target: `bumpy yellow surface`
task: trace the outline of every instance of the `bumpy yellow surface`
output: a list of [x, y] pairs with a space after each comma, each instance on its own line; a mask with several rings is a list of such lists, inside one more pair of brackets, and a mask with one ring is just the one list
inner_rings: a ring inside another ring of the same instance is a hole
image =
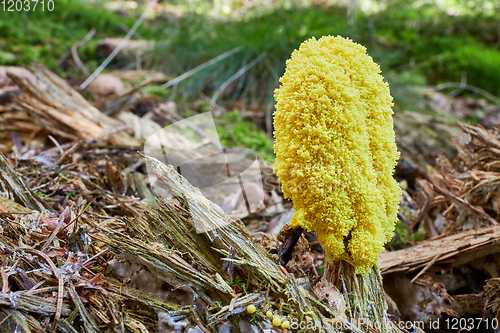
[[315, 230], [323, 247], [330, 253], [334, 261], [347, 252], [356, 266], [356, 273], [367, 273], [379, 257], [384, 245], [392, 238], [398, 210], [400, 188], [392, 176], [399, 154], [396, 146], [392, 118], [392, 99], [388, 85], [380, 74], [380, 68], [366, 52], [366, 48], [345, 38], [327, 36], [318, 40], [311, 38], [294, 51], [280, 80], [283, 85], [275, 91], [276, 109], [274, 115], [276, 160], [274, 167], [286, 197], [293, 200], [295, 212], [291, 222], [292, 226], [301, 226], [307, 230]]

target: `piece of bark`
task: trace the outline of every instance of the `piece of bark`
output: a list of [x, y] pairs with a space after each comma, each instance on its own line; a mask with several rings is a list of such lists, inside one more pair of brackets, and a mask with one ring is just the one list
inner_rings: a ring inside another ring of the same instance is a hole
[[259, 280], [264, 281], [272, 286], [276, 286], [285, 282], [285, 277], [281, 272], [276, 264], [274, 264], [263, 248], [259, 245], [254, 244], [250, 235], [241, 221], [233, 220], [223, 212], [221, 208], [205, 198], [198, 189], [189, 184], [171, 165], [165, 165], [154, 158], [146, 157], [146, 162], [155, 174], [158, 180], [170, 194], [174, 198], [185, 198], [187, 206], [186, 209], [197, 236], [205, 238], [205, 242], [210, 245], [228, 252], [233, 248], [237, 249], [239, 260], [234, 260], [244, 267], [259, 267], [259, 270], [249, 269]]
[[382, 253], [380, 261], [381, 270], [382, 274], [398, 272], [409, 272], [424, 268], [430, 262], [439, 255], [438, 259], [435, 261], [435, 265], [447, 265], [451, 267], [458, 267], [479, 258], [492, 254], [500, 253], [500, 226], [496, 225], [494, 226], [466, 231], [446, 237], [426, 240], [419, 243], [415, 246], [406, 249], [395, 251]]
[[[88, 140], [105, 134], [123, 125], [120, 121], [106, 116], [88, 102], [75, 90], [71, 87], [61, 78], [41, 65], [29, 66], [30, 71], [36, 76], [36, 80], [30, 77], [18, 75], [14, 73], [8, 72], [9, 77], [15, 82], [22, 92], [16, 99], [16, 103], [19, 108], [26, 111], [35, 119], [38, 124], [54, 135], [71, 140], [83, 139]], [[108, 140], [114, 145], [134, 147], [140, 146], [140, 142], [125, 132], [119, 132], [109, 136]]]
[[4, 192], [8, 196], [14, 198], [17, 203], [22, 204], [27, 208], [33, 210], [43, 211], [49, 207], [38, 195], [31, 190], [21, 177], [16, 174], [3, 154], [0, 153], [0, 192]]
[[454, 295], [453, 298], [454, 301], [451, 304], [451, 308], [460, 318], [467, 317], [481, 317], [483, 314], [485, 306], [485, 301], [481, 294], [464, 294], [462, 295]]
[[148, 100], [147, 96], [139, 94], [142, 88], [152, 81], [147, 80], [136, 86], [126, 89], [118, 90], [103, 97], [94, 103], [94, 106], [100, 110], [104, 114], [108, 115], [112, 115], [118, 111], [130, 109], [134, 105], [140, 102]]
[[[339, 260], [333, 264], [327, 263], [325, 266], [325, 279], [342, 292], [346, 305], [346, 311], [350, 322], [355, 322], [360, 324], [359, 328], [363, 328], [365, 331], [383, 333], [399, 333], [404, 332], [389, 317], [388, 309], [381, 277], [379, 265], [377, 264], [373, 266], [368, 275], [356, 274], [354, 266], [344, 260]], [[423, 332], [419, 328], [415, 328], [417, 332]]]
[[[154, 49], [155, 43], [151, 41], [143, 40], [129, 40], [126, 44], [121, 51], [122, 57], [136, 56], [137, 52], [144, 53], [150, 51]], [[98, 50], [101, 50], [108, 55], [112, 53], [118, 46], [122, 42], [121, 38], [109, 37], [100, 41], [98, 47], [97, 45]]]

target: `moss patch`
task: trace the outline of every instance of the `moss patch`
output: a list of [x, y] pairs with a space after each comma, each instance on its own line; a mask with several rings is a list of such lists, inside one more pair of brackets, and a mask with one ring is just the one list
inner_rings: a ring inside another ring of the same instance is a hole
[[217, 119], [217, 124], [216, 126], [219, 137], [223, 146], [230, 148], [237, 147], [244, 147], [250, 149], [263, 159], [270, 162], [273, 162], [275, 157], [273, 147], [273, 142], [262, 129], [250, 120], [244, 118], [239, 110], [233, 110], [233, 111], [226, 113]]

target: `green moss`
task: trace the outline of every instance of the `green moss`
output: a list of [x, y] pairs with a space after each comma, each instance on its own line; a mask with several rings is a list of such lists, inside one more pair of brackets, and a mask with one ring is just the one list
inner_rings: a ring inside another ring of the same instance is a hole
[[419, 242], [424, 240], [427, 239], [427, 235], [423, 226], [421, 224], [414, 235], [413, 233], [413, 241], [415, 242]]
[[387, 245], [388, 249], [392, 251], [406, 248], [408, 243], [410, 239], [409, 233], [404, 222], [403, 222], [399, 220], [396, 222], [395, 233], [393, 240]]
[[[18, 12], [10, 12], [1, 16], [0, 23], [0, 65], [27, 65], [34, 62], [39, 62], [54, 70], [58, 70], [57, 61], [62, 55], [71, 50], [71, 46], [81, 40], [92, 29], [96, 29], [97, 33], [92, 40], [79, 50], [79, 56], [85, 64], [100, 57], [95, 51], [99, 39], [112, 36], [123, 37], [126, 33], [120, 28], [120, 24], [131, 27], [136, 20], [132, 17], [123, 17], [97, 7], [75, 0], [55, 0], [54, 11], [42, 11], [40, 2], [35, 10]], [[146, 38], [154, 36], [153, 30], [144, 25], [139, 28], [138, 33]]]
[[468, 84], [479, 87], [493, 94], [500, 94], [500, 50], [488, 47], [479, 43], [470, 41], [468, 44], [449, 49], [444, 53], [437, 69], [437, 73], [441, 78], [446, 77], [455, 82], [461, 82], [461, 75], [466, 75], [466, 80]]
[[164, 99], [168, 99], [171, 95], [172, 94], [172, 90], [162, 88], [161, 85], [149, 85], [148, 88], [147, 93], [150, 95], [156, 96]]
[[319, 276], [324, 276], [325, 265], [323, 264], [318, 266], [317, 265], [316, 270]]
[[[393, 251], [403, 249], [408, 247], [411, 242], [419, 242], [428, 239], [424, 228], [421, 224], [414, 234], [410, 234], [408, 227], [404, 221], [398, 220], [395, 226], [395, 234], [392, 240], [386, 246], [387, 250]], [[413, 218], [412, 211], [400, 208], [400, 213], [411, 219]]]
[[250, 149], [263, 159], [270, 162], [274, 161], [275, 157], [273, 147], [273, 142], [266, 134], [266, 133], [250, 120], [243, 118], [240, 111], [234, 110], [223, 115], [216, 120], [216, 126], [219, 137], [223, 146], [230, 148], [241, 146]]

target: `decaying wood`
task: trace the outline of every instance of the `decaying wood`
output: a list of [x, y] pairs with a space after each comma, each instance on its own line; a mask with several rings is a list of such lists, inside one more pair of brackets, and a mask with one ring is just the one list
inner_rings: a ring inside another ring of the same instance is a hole
[[118, 92], [109, 96], [110, 97], [103, 98], [95, 102], [94, 106], [100, 110], [103, 114], [107, 115], [111, 115], [119, 111], [129, 109], [131, 106], [148, 99], [144, 96], [139, 95], [140, 90], [151, 82], [150, 80], [146, 80], [136, 86], [129, 88], [123, 91]]
[[[131, 56], [135, 57], [137, 52], [139, 52], [143, 54], [154, 49], [155, 43], [151, 41], [143, 40], [129, 40], [122, 50], [121, 53], [126, 56]], [[99, 42], [98, 48], [103, 51], [107, 54], [111, 54], [122, 41], [122, 39], [120, 38], [109, 37], [104, 39]]]
[[456, 160], [451, 163], [445, 156], [439, 156], [436, 160], [436, 168], [429, 168], [428, 179], [417, 179], [417, 191], [414, 195], [416, 204], [420, 208], [417, 216], [412, 222], [412, 228], [414, 232], [418, 226], [424, 224], [429, 237], [459, 232], [463, 230], [474, 229], [497, 224], [500, 219], [500, 190], [500, 144], [498, 132], [458, 122], [464, 134], [457, 144], [458, 155]]
[[497, 277], [487, 280], [485, 285], [484, 292], [482, 299], [484, 299], [484, 310], [489, 311], [498, 318], [500, 314], [500, 278]]
[[[213, 290], [233, 296], [233, 290], [219, 278], [212, 278], [196, 270], [178, 255], [178, 251], [189, 252], [205, 266], [221, 271], [223, 262], [222, 258], [234, 247], [239, 253], [234, 261], [243, 271], [244, 276], [248, 275], [256, 282], [277, 287], [285, 283], [286, 279], [275, 263], [270, 260], [266, 252], [252, 241], [242, 222], [232, 220], [217, 206], [203, 197], [197, 188], [193, 187], [170, 166], [165, 165], [154, 159], [147, 158], [159, 180], [170, 190], [174, 197], [180, 198], [180, 202], [165, 202], [146, 213], [146, 217], [130, 220], [127, 225], [137, 234], [141, 235], [140, 240], [118, 232], [107, 230], [93, 237], [107, 243], [122, 256], [133, 262], [143, 264], [152, 270], [157, 276], [174, 285], [189, 282], [195, 285], [200, 290]], [[196, 233], [196, 223], [209, 225], [214, 224], [206, 233]], [[184, 214], [179, 214], [179, 210]]]
[[[0, 294], [0, 305], [7, 307], [13, 308], [17, 310], [26, 311], [32, 313], [42, 314], [47, 315], [52, 315], [56, 313], [56, 307], [54, 303], [44, 298], [35, 295], [31, 295], [25, 292], [14, 292], [16, 293], [4, 294]], [[62, 315], [67, 316], [69, 315], [71, 311], [68, 305], [63, 305], [62, 310]]]
[[18, 331], [30, 333], [41, 332], [46, 332], [41, 323], [37, 319], [21, 310], [16, 310], [6, 306], [2, 306], [0, 309], [0, 333], [9, 333]]
[[[5, 106], [0, 105], [0, 152], [9, 153], [14, 147], [14, 150], [19, 150], [23, 142], [28, 142], [33, 139], [34, 135], [41, 130], [41, 129], [32, 118], [27, 113], [17, 109], [14, 104], [3, 105]], [[12, 97], [13, 100], [16, 97]]]
[[[327, 263], [325, 270], [325, 278], [338, 288], [342, 292], [346, 305], [346, 311], [351, 322], [359, 323], [361, 327], [370, 332], [389, 333], [397, 333], [404, 332], [389, 318], [388, 307], [385, 297], [381, 274], [378, 264], [374, 265], [368, 275], [355, 274], [355, 267], [348, 262], [349, 258], [345, 260], [339, 260], [333, 264]], [[415, 328], [417, 332], [422, 332], [420, 328]]]
[[[236, 248], [240, 255], [236, 255], [241, 259], [235, 261], [242, 266], [251, 267], [259, 267], [256, 278], [262, 279], [271, 285], [277, 285], [285, 282], [285, 277], [281, 272], [275, 263], [271, 261], [266, 251], [261, 247], [253, 242], [249, 233], [241, 221], [234, 221], [223, 212], [221, 208], [205, 198], [198, 189], [192, 186], [181, 176], [177, 172], [172, 166], [167, 166], [155, 159], [151, 158], [146, 158], [147, 163], [149, 163], [158, 180], [170, 193], [175, 198], [184, 198], [187, 205], [186, 208], [195, 232], [199, 232], [198, 227], [205, 228], [206, 232], [202, 234], [209, 247], [212, 243], [227, 256], [232, 248]], [[186, 249], [195, 244], [185, 244]]]
[[[165, 165], [153, 158], [145, 157], [158, 180], [170, 194], [170, 198], [158, 199], [160, 204], [147, 209], [144, 216], [128, 219], [121, 226], [117, 225], [96, 224], [88, 222], [100, 232], [92, 235], [95, 240], [106, 243], [114, 253], [128, 261], [144, 265], [157, 277], [174, 287], [188, 284], [194, 292], [211, 310], [195, 317], [194, 323], [210, 332], [217, 332], [221, 322], [229, 321], [236, 325], [240, 320], [244, 320], [247, 306], [253, 304], [258, 308], [271, 306], [279, 307], [283, 313], [304, 320], [307, 316], [318, 332], [336, 332], [339, 323], [352, 332], [366, 332], [367, 328], [356, 325], [344, 313], [346, 307], [328, 306], [332, 304], [345, 304], [344, 300], [319, 300], [313, 292], [307, 290], [307, 285], [301, 285], [292, 274], [284, 274], [277, 263], [279, 258], [272, 259], [266, 250], [253, 242], [245, 226], [239, 221], [231, 220], [219, 207], [208, 200], [197, 189], [192, 186], [171, 166]], [[229, 276], [223, 269], [223, 262], [233, 262], [235, 278], [246, 282], [246, 292], [236, 294], [235, 289], [228, 284]], [[269, 326], [269, 320], [262, 314], [254, 318], [251, 324], [263, 329]], [[353, 313], [357, 311], [356, 305], [358, 301], [351, 300]], [[356, 288], [366, 289], [369, 285], [358, 284]], [[391, 328], [390, 332], [397, 332], [393, 328], [394, 324], [386, 323]], [[333, 294], [329, 297], [345, 297], [338, 293]], [[349, 288], [345, 295], [354, 292]], [[131, 232], [123, 233], [123, 227]], [[379, 275], [376, 282], [380, 282]]]
[[[18, 75], [14, 73], [8, 73], [9, 77], [18, 85], [22, 92], [16, 99], [17, 106], [26, 111], [36, 120], [37, 124], [56, 136], [72, 140], [82, 139], [86, 140], [101, 136], [122, 125], [120, 122], [105, 115], [95, 108], [61, 78], [40, 65], [28, 67], [36, 78]], [[126, 133], [120, 132], [110, 136], [109, 140], [113, 145], [128, 146], [139, 146], [141, 143]]]
[[43, 211], [48, 207], [46, 203], [35, 194], [22, 179], [15, 172], [11, 167], [4, 155], [0, 153], [0, 192], [3, 192], [5, 196], [10, 197], [21, 203], [27, 208], [34, 210]]
[[461, 233], [445, 237], [423, 241], [410, 248], [389, 252], [383, 252], [380, 261], [381, 270], [383, 274], [398, 272], [409, 272], [424, 268], [424, 267], [437, 256], [439, 256], [434, 265], [445, 265], [449, 267], [458, 267], [479, 258], [492, 254], [500, 253], [500, 226], [495, 226], [461, 232]]

